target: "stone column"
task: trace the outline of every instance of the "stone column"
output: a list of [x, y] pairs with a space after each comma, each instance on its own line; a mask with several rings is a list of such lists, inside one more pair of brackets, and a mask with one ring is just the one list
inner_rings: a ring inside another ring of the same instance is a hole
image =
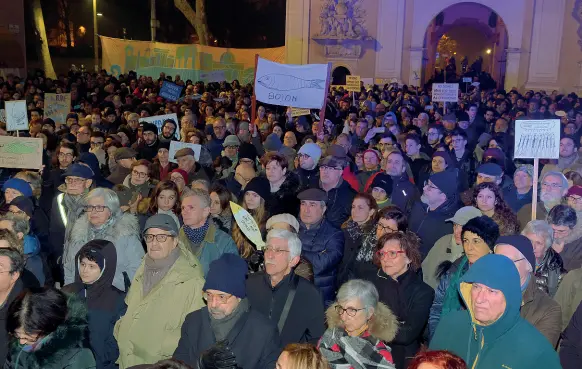
[[506, 54], [506, 63], [505, 86], [505, 90], [509, 91], [513, 88], [519, 88], [519, 70], [521, 58], [523, 53], [522, 49], [516, 48], [509, 48], [505, 50]]
[[307, 64], [309, 61], [309, 45], [310, 37], [309, 33], [310, 11], [310, 0], [294, 0], [287, 1], [286, 18], [286, 37], [285, 41], [286, 51], [286, 64]]

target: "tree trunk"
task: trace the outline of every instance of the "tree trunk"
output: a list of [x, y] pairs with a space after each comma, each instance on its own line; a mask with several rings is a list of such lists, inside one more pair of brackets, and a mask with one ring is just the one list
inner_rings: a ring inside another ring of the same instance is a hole
[[190, 23], [194, 27], [199, 39], [200, 44], [204, 45], [208, 45], [209, 41], [207, 19], [206, 20], [205, 7], [204, 0], [196, 0], [196, 11], [193, 10], [188, 0], [174, 0], [174, 4], [177, 9], [180, 10], [185, 17]]
[[69, 5], [68, 0], [61, 0], [62, 14], [62, 20], [64, 25], [64, 29], [66, 37], [66, 41], [67, 51], [70, 52], [72, 48], [71, 28], [70, 13], [70, 9]]
[[47, 78], [56, 79], [56, 74], [52, 62], [48, 46], [47, 38], [43, 14], [40, 0], [32, 0], [33, 19], [34, 23], [40, 43], [40, 55], [44, 71]]

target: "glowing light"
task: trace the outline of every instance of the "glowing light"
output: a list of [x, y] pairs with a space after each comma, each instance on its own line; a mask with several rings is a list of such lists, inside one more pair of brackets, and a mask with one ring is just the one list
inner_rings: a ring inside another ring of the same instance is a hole
[[487, 49], [486, 52], [487, 54], [491, 54], [492, 50], [491, 49]]
[[103, 14], [101, 13], [97, 13], [97, 16], [103, 16]]

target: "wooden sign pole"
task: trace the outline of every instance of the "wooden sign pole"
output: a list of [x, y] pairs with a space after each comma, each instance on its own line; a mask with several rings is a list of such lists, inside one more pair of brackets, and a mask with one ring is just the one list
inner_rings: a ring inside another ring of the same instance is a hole
[[251, 124], [255, 124], [254, 123], [256, 119], [256, 95], [255, 90], [256, 92], [256, 76], [258, 61], [259, 56], [257, 53], [255, 56], [255, 62], [254, 77], [253, 81], [254, 81], [253, 89], [253, 93], [251, 101]]
[[327, 78], [326, 77], [325, 93], [326, 95], [323, 102], [322, 108], [319, 115], [320, 119], [320, 123], [318, 129], [319, 132], [324, 132], [325, 116], [326, 109], [327, 103], [327, 99], [329, 91], [330, 81], [330, 77], [332, 68], [332, 64], [331, 61], [328, 65]]
[[533, 184], [532, 195], [532, 213], [531, 218], [532, 220], [536, 220], [537, 213], [538, 193], [538, 179], [539, 159], [535, 157], [534, 162]]

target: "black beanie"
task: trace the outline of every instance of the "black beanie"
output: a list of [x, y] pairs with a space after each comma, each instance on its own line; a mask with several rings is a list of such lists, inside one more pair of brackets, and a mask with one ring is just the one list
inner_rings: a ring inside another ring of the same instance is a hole
[[451, 168], [442, 172], [436, 173], [429, 178], [432, 183], [442, 192], [446, 195], [447, 199], [453, 198], [457, 192], [457, 174], [455, 168]]
[[535, 271], [536, 261], [532, 243], [526, 236], [520, 235], [510, 235], [508, 236], [502, 236], [497, 240], [496, 245], [506, 244], [512, 246], [518, 250], [528, 261]]
[[253, 162], [256, 161], [257, 156], [257, 151], [254, 145], [253, 145], [249, 143], [242, 143], [239, 148], [238, 155], [239, 161], [244, 158], [253, 160]]
[[462, 228], [462, 234], [468, 231], [475, 234], [481, 238], [488, 246], [492, 251], [500, 235], [498, 226], [492, 219], [487, 216], [479, 216], [468, 221]]
[[271, 195], [271, 191], [270, 184], [267, 178], [263, 177], [255, 177], [248, 182], [244, 189], [244, 193], [249, 192], [247, 191], [252, 191], [258, 194], [263, 200], [267, 201]]
[[158, 134], [158, 129], [156, 125], [152, 123], [145, 122], [143, 125], [143, 133], [148, 132], [154, 132], [157, 136]]

